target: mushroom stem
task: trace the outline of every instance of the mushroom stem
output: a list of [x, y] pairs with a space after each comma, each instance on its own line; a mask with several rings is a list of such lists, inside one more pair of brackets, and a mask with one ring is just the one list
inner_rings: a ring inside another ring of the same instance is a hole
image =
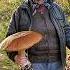
[[25, 56], [25, 50], [20, 50], [19, 52], [18, 50], [18, 55], [26, 57]]

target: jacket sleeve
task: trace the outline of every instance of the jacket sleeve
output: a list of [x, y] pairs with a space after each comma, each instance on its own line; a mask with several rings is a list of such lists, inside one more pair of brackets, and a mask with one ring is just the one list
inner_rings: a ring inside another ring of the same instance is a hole
[[20, 20], [20, 16], [19, 7], [14, 13], [11, 19], [11, 21], [9, 25], [8, 31], [7, 32], [6, 37], [15, 33], [18, 31], [18, 24]]
[[[17, 32], [19, 20], [19, 9], [16, 11], [15, 11], [13, 15], [9, 26], [8, 31], [6, 35], [6, 37], [7, 37]], [[7, 56], [8, 55], [10, 59], [14, 61], [14, 56], [18, 53], [16, 52], [7, 52]]]
[[66, 40], [66, 45], [70, 50], [70, 25], [67, 20], [64, 14], [64, 28]]
[[63, 19], [63, 26], [65, 34], [66, 44], [66, 45], [70, 50], [70, 24], [68, 22], [66, 17], [65, 16], [64, 12], [59, 5], [55, 4], [59, 10]]
[[[24, 8], [24, 5], [21, 5], [14, 13], [11, 20], [9, 27], [7, 32], [6, 37], [13, 34], [18, 32], [23, 31], [29, 30], [30, 24], [30, 19], [28, 13], [27, 11], [26, 13], [25, 7], [26, 9], [26, 5]], [[10, 59], [14, 60], [14, 56], [18, 53], [16, 52], [7, 52], [8, 55]]]
[[[18, 25], [20, 18], [19, 20], [20, 16], [20, 13], [19, 12], [20, 8], [18, 8], [17, 11], [15, 11], [12, 17], [8, 30], [6, 36], [7, 37], [17, 32], [18, 30]], [[16, 52], [7, 52], [7, 56], [8, 55], [10, 59], [14, 61], [14, 56], [18, 53]]]
[[65, 40], [66, 42], [66, 46], [70, 49], [70, 25], [64, 13], [60, 7], [60, 11], [62, 14], [63, 22], [63, 26], [65, 34], [65, 39], [67, 40]]

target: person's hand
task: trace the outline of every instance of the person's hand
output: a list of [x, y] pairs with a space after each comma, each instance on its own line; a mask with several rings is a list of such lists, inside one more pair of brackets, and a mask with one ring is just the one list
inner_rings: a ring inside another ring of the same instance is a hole
[[24, 56], [16, 55], [15, 58], [15, 62], [20, 65], [24, 65], [23, 66], [27, 63], [27, 58]]
[[31, 64], [27, 57], [19, 55], [16, 55], [15, 58], [15, 62], [20, 65], [23, 70], [24, 70], [25, 67], [29, 68]]

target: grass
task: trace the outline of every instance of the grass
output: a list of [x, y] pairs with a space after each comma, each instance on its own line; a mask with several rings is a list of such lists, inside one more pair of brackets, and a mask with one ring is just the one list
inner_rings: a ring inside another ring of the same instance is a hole
[[6, 51], [4, 51], [0, 50], [0, 70], [21, 70], [20, 66], [15, 63], [9, 59], [6, 53]]

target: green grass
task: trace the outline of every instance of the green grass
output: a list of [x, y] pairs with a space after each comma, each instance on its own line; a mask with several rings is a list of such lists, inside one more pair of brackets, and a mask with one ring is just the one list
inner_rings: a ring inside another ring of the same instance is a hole
[[20, 66], [15, 63], [9, 59], [6, 53], [6, 51], [4, 51], [0, 50], [0, 70], [21, 70]]

